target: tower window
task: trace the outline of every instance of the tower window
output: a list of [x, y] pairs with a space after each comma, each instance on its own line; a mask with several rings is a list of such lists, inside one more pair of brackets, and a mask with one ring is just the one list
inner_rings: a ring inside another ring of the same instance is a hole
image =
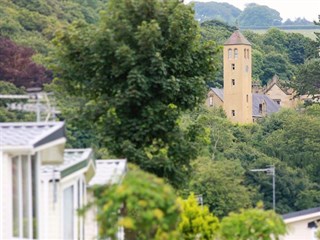
[[209, 99], [209, 106], [213, 106], [213, 96], [210, 96]]
[[247, 73], [249, 70], [249, 69], [248, 65], [246, 65], [245, 70]]
[[234, 87], [235, 83], [235, 79], [232, 79], [232, 84]]
[[247, 56], [248, 60], [250, 57], [249, 53], [249, 49], [247, 49]]
[[234, 58], [237, 59], [238, 59], [238, 49], [234, 49]]
[[232, 110], [231, 112], [232, 116], [235, 116], [235, 110]]
[[263, 104], [259, 104], [259, 113], [262, 114], [263, 108]]
[[246, 55], [247, 51], [246, 48], [245, 50], [244, 48], [244, 58], [247, 58], [247, 53]]
[[231, 64], [232, 71], [233, 70], [235, 70], [235, 64]]
[[262, 116], [266, 116], [267, 114], [267, 106], [265, 101], [263, 101], [263, 102], [259, 104], [259, 112]]
[[275, 103], [276, 102], [279, 106], [281, 102], [281, 99], [274, 99]]
[[232, 57], [232, 49], [228, 49], [228, 59], [231, 59]]
[[246, 97], [246, 101], [248, 104], [248, 100], [249, 98], [247, 93]]

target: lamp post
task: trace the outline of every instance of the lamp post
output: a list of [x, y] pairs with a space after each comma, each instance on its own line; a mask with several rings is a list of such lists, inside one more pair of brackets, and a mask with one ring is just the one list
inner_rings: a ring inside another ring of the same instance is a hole
[[275, 200], [276, 202], [275, 195], [275, 167], [274, 165], [270, 165], [270, 166], [267, 167], [269, 168], [257, 169], [253, 169], [249, 171], [256, 172], [265, 172], [269, 175], [272, 175], [272, 180], [273, 196], [273, 208], [274, 212], [276, 210], [275, 207]]

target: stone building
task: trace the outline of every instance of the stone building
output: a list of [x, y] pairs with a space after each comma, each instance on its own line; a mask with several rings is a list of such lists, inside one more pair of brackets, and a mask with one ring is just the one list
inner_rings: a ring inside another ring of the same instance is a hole
[[[276, 84], [270, 85], [270, 89], [266, 89], [266, 92], [260, 91], [255, 91], [253, 94], [252, 81], [252, 65], [251, 44], [242, 34], [239, 30], [236, 30], [225, 43], [223, 52], [224, 80], [224, 89], [212, 88], [211, 87], [207, 95], [206, 104], [210, 107], [222, 107], [226, 113], [227, 117], [234, 123], [247, 124], [251, 123], [256, 120], [272, 113], [279, 111], [281, 105], [278, 103], [287, 104], [287, 101], [282, 100], [284, 95], [279, 99], [281, 93], [275, 89], [279, 86]], [[273, 96], [278, 102], [272, 99]]]

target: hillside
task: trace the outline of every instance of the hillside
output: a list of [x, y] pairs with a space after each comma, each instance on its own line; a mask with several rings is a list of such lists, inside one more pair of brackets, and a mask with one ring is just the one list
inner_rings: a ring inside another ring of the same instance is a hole
[[229, 24], [235, 24], [237, 19], [241, 13], [241, 10], [228, 3], [208, 2], [194, 2], [195, 16], [195, 17], [198, 21], [202, 22], [215, 19], [216, 20], [218, 20], [226, 22]]
[[67, 1], [59, 0], [0, 0], [0, 37], [8, 37], [16, 43], [20, 45], [30, 47], [38, 53], [42, 55], [46, 56], [51, 46], [50, 41], [53, 37], [56, 30], [63, 27], [76, 20], [81, 20], [89, 23], [93, 23], [97, 21], [99, 17], [98, 12], [103, 8], [105, 3], [108, 0], [71, 0]]
[[286, 26], [290, 27], [305, 26], [314, 26], [313, 22], [311, 22], [303, 18], [298, 18], [293, 21], [289, 19], [285, 20], [281, 17], [279, 12], [276, 10], [264, 5], [260, 5], [253, 3], [248, 4], [243, 11], [230, 4], [226, 3], [210, 2], [197, 2], [193, 2], [194, 6], [195, 13], [195, 17], [198, 21], [202, 22], [210, 20], [220, 20], [232, 25], [240, 25], [240, 27], [244, 27], [249, 28], [253, 27], [255, 28], [260, 27], [264, 28], [272, 26]]

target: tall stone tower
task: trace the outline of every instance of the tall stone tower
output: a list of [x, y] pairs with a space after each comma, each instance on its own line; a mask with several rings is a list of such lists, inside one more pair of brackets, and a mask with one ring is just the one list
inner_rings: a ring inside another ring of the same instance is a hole
[[252, 92], [251, 94], [252, 83], [251, 72], [252, 74], [251, 49], [251, 43], [243, 36], [239, 30], [236, 30], [225, 43], [223, 55], [224, 55], [224, 109], [227, 115], [228, 119], [235, 123], [240, 123], [244, 124], [248, 123], [252, 123]]

